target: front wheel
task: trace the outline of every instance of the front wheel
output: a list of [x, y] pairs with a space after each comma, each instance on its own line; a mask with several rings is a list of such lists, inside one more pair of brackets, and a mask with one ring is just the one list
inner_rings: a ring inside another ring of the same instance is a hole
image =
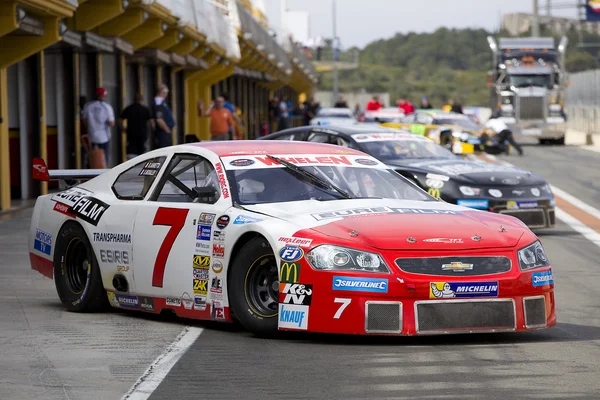
[[103, 285], [99, 266], [92, 247], [83, 228], [76, 223], [66, 223], [59, 232], [54, 257], [54, 276], [56, 288], [61, 301], [69, 311], [78, 312], [89, 312], [100, 311], [108, 308], [108, 299]]
[[262, 237], [258, 237], [249, 241], [240, 251], [232, 264], [228, 278], [229, 288], [229, 302], [234, 315], [243, 327], [258, 336], [271, 336], [277, 332], [278, 322], [279, 275], [276, 258], [271, 247], [266, 239]]

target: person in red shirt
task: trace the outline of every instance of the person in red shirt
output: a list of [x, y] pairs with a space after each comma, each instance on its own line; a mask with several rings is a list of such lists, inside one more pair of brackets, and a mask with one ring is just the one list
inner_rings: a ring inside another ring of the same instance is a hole
[[377, 111], [384, 107], [383, 106], [379, 100], [379, 97], [377, 96], [373, 96], [372, 100], [369, 101], [366, 106], [366, 110], [369, 111]]
[[403, 111], [406, 116], [415, 112], [415, 109], [413, 105], [408, 101], [404, 98], [400, 98], [397, 103], [401, 111]]

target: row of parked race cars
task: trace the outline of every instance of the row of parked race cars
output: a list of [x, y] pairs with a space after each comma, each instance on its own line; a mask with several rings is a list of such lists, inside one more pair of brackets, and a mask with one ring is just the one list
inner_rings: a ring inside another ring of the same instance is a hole
[[43, 160], [34, 160], [35, 179], [61, 181], [61, 191], [37, 198], [30, 229], [30, 257], [32, 268], [55, 280], [58, 295], [68, 311], [91, 312], [111, 307], [149, 313], [171, 312], [181, 317], [239, 323], [254, 334], [268, 336], [282, 330], [348, 334], [407, 335], [524, 331], [548, 328], [556, 324], [553, 272], [542, 245], [530, 228], [551, 227], [554, 223], [554, 199], [548, 184], [538, 175], [515, 168], [467, 161], [422, 135], [376, 125], [316, 125], [286, 130], [253, 141], [201, 142], [155, 150], [106, 171], [47, 171]]

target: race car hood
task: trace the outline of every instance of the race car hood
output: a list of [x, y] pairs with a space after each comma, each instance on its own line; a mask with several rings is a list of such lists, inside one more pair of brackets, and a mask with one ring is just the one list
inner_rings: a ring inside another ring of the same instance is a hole
[[[473, 210], [437, 201], [415, 201], [380, 199], [361, 200], [357, 199], [325, 202], [311, 201], [288, 203], [284, 206], [276, 204], [246, 206], [251, 210], [285, 220], [327, 236], [357, 243], [361, 246], [365, 245], [380, 249], [417, 250], [439, 250], [447, 248], [454, 250], [508, 247], [516, 246], [520, 238], [527, 229], [521, 222], [513, 218], [491, 213]], [[506, 228], [504, 232], [500, 232], [502, 227]], [[472, 238], [481, 237], [480, 241]]]
[[492, 164], [472, 162], [458, 159], [428, 160], [416, 160], [399, 160], [385, 161], [391, 167], [398, 166], [405, 170], [411, 170], [415, 172], [428, 173], [446, 176], [454, 180], [472, 184], [500, 186], [531, 185], [543, 185], [547, 182], [542, 177], [534, 173], [514, 167]]

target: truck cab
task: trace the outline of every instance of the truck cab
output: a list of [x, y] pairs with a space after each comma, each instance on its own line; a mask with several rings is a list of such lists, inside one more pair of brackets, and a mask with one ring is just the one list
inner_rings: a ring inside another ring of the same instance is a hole
[[493, 63], [494, 69], [489, 72], [489, 84], [491, 91], [491, 104], [493, 115], [502, 119], [515, 133], [537, 137], [541, 143], [552, 142], [563, 144], [566, 128], [566, 115], [563, 108], [567, 80], [564, 68], [564, 54], [568, 40], [564, 37], [556, 50], [553, 38], [500, 38], [498, 45], [492, 37], [488, 37], [488, 42], [493, 54]]

